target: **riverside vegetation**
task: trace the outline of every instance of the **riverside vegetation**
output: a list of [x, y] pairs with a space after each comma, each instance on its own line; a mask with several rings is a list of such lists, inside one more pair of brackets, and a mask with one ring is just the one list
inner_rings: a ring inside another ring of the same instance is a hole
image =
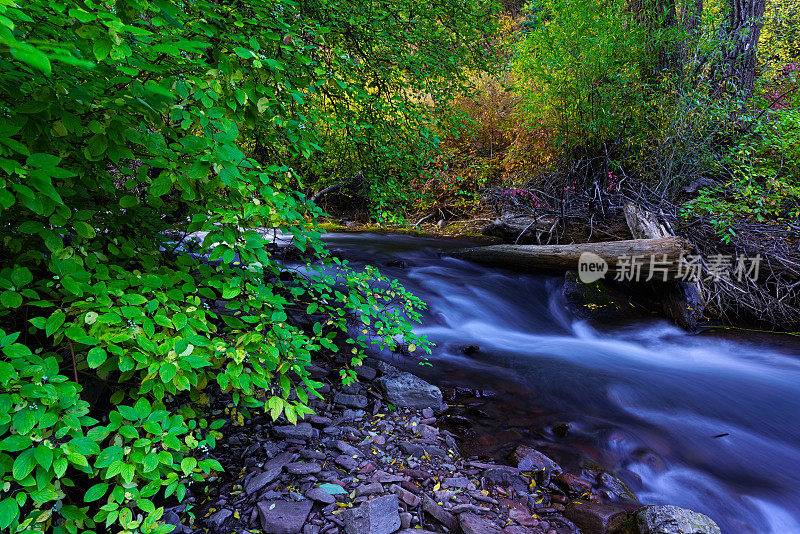
[[[366, 3], [346, 0], [210, 2], [34, 0], [24, 4], [3, 0], [0, 7], [0, 403], [0, 529], [10, 531], [170, 533], [163, 511], [226, 468], [210, 454], [227, 428], [264, 415], [293, 425], [313, 413], [312, 405], [327, 389], [311, 374], [312, 359], [331, 353], [347, 355], [335, 371], [349, 384], [371, 346], [407, 355], [430, 352], [429, 343], [411, 330], [424, 303], [375, 269], [355, 270], [325, 251], [317, 224], [324, 211], [353, 212], [382, 224], [405, 221], [413, 211], [433, 211], [446, 219], [484, 198], [504, 198], [527, 210], [566, 211], [547, 198], [573, 191], [577, 200], [602, 190], [591, 209], [608, 205], [609, 192], [640, 197], [700, 221], [724, 246], [745, 246], [742, 237], [788, 227], [769, 251], [775, 257], [797, 229], [795, 50], [791, 9], [762, 2], [614, 2], [601, 11], [595, 1], [575, 6], [559, 0], [504, 5], [488, 0], [447, 0], [423, 6], [412, 0]], [[793, 317], [795, 301], [769, 292], [791, 286], [791, 265], [761, 287], [747, 289], [768, 304], [780, 298], [780, 321]], [[758, 45], [763, 19], [772, 44], [765, 54]], [[688, 201], [679, 195], [693, 183], [697, 195]], [[276, 232], [289, 236], [290, 247], [277, 245]], [[227, 403], [224, 415], [210, 408], [222, 398]]]

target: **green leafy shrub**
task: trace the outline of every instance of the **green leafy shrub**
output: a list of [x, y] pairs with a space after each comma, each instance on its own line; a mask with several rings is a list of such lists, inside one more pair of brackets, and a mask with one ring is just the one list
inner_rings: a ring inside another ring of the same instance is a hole
[[726, 150], [718, 165], [716, 175], [725, 178], [719, 185], [702, 189], [697, 197], [686, 203], [682, 210], [685, 216], [698, 216], [708, 218], [724, 241], [729, 243], [735, 236], [734, 227], [737, 221], [749, 221], [763, 223], [795, 223], [800, 217], [800, 114], [796, 108], [792, 107], [771, 111], [765, 120], [753, 119], [752, 129], [740, 138], [738, 143]]
[[[205, 409], [212, 395], [227, 395], [234, 407], [230, 424], [239, 424], [255, 409], [293, 422], [311, 412], [308, 401], [318, 387], [305, 370], [314, 351], [351, 351], [353, 365], [359, 365], [369, 344], [393, 348], [400, 342], [428, 348], [410, 329], [423, 303], [371, 268], [359, 273], [325, 254], [314, 220], [322, 212], [291, 187], [295, 183], [286, 160], [308, 158], [320, 149], [314, 130], [303, 127], [311, 96], [331, 81], [324, 66], [325, 37], [335, 30], [312, 17], [326, 3], [303, 5], [287, 0], [230, 4], [121, 0], [113, 6], [91, 2], [33, 0], [22, 6], [0, 4], [0, 84], [3, 88], [0, 133], [0, 530], [70, 532], [112, 531], [166, 533], [173, 527], [160, 523], [164, 503], [185, 497], [188, 485], [222, 468], [209, 454], [227, 421], [208, 417]], [[259, 228], [275, 228], [290, 238], [298, 257], [288, 259]], [[298, 312], [312, 315], [313, 325], [291, 319]]]

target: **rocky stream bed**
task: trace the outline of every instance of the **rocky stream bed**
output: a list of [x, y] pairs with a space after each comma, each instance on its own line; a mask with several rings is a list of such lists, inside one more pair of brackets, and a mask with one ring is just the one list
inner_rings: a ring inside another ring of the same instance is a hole
[[602, 471], [593, 479], [565, 472], [556, 462], [530, 447], [517, 446], [506, 465], [461, 455], [457, 436], [440, 428], [439, 419], [450, 410], [437, 387], [376, 359], [357, 369], [358, 383], [342, 385], [337, 363], [317, 361], [311, 369], [313, 378], [326, 384], [322, 391], [327, 399], [310, 401], [317, 414], [293, 426], [282, 420], [273, 423], [267, 414], [223, 427], [224, 438], [211, 453], [226, 470], [206, 484], [194, 486], [184, 504], [168, 509], [164, 519], [176, 526], [175, 533], [358, 534], [376, 534], [441, 532], [471, 534], [713, 534], [721, 531], [707, 516], [672, 506], [641, 506], [620, 479]]

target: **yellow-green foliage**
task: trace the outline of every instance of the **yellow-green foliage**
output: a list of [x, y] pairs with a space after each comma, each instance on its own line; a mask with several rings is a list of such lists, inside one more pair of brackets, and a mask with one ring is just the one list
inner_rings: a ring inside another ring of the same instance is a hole
[[518, 82], [518, 90], [524, 100], [526, 109], [535, 122], [550, 124], [560, 134], [558, 140], [568, 145], [589, 140], [605, 140], [621, 132], [625, 118], [632, 115], [634, 109], [642, 104], [643, 89], [639, 66], [645, 54], [646, 37], [643, 28], [630, 17], [629, 2], [623, 0], [572, 2], [568, 0], [539, 0], [530, 6], [524, 26], [526, 34], [517, 47], [517, 55], [513, 65]]

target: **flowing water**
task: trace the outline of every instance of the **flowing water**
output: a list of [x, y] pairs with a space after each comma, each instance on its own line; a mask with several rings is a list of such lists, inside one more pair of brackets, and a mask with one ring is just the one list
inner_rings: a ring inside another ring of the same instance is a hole
[[[367, 234], [329, 234], [325, 241], [355, 266], [367, 263], [380, 267], [383, 274], [397, 278], [429, 305], [418, 331], [437, 344], [429, 361], [434, 365], [417, 367], [432, 381], [495, 391], [493, 435], [526, 438], [519, 432], [505, 432], [510, 427], [521, 425], [516, 419], [569, 422], [570, 432], [561, 442], [622, 476], [644, 503], [672, 504], [709, 514], [727, 534], [751, 533], [800, 534], [800, 345], [775, 337], [754, 339], [688, 334], [658, 319], [595, 329], [569, 315], [558, 278], [521, 274], [481, 266], [439, 255], [441, 249], [463, 246], [464, 242]], [[540, 437], [556, 442], [560, 440], [546, 431]]]

